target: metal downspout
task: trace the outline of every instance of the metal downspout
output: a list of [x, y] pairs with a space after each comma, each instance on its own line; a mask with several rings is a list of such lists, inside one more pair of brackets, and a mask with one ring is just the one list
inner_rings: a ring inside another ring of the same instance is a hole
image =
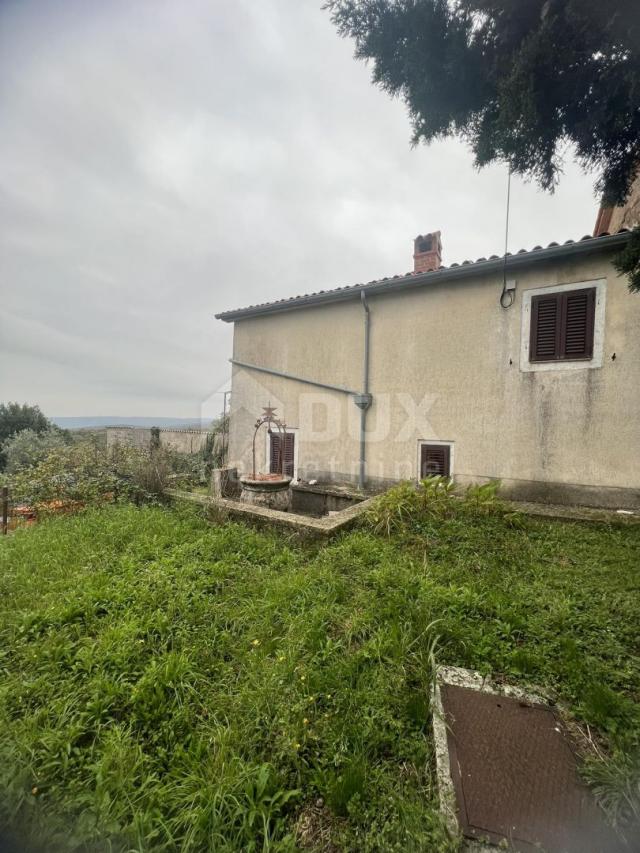
[[364, 347], [363, 370], [363, 390], [360, 400], [356, 401], [361, 410], [360, 421], [360, 445], [359, 474], [358, 483], [360, 490], [364, 489], [366, 481], [366, 420], [367, 410], [371, 404], [371, 397], [369, 393], [369, 366], [370, 344], [370, 311], [364, 291], [360, 292], [362, 306], [364, 309]]

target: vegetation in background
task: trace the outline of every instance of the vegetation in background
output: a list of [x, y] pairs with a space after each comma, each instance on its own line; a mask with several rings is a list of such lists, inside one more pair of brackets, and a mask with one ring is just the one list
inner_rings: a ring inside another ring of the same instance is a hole
[[[438, 815], [429, 719], [429, 691], [435, 660], [502, 675], [520, 684], [537, 684], [568, 704], [579, 719], [601, 733], [600, 749], [609, 756], [590, 770], [597, 792], [623, 826], [638, 801], [632, 773], [640, 735], [640, 526], [611, 526], [510, 519], [485, 491], [463, 505], [435, 488], [428, 511], [409, 512], [382, 537], [371, 532], [371, 521], [325, 546], [303, 546], [235, 524], [212, 526], [193, 513], [126, 504], [50, 520], [0, 541], [0, 823], [32, 841], [46, 839], [46, 850], [352, 850], [454, 850]], [[389, 499], [378, 506], [380, 518], [397, 516]]]
[[[373, 62], [373, 81], [390, 95], [402, 97], [409, 111], [415, 143], [453, 136], [469, 142], [479, 167], [495, 162], [506, 162], [514, 173], [534, 178], [544, 189], [552, 189], [562, 173], [563, 153], [571, 143], [584, 169], [598, 173], [596, 188], [609, 206], [624, 202], [640, 165], [640, 111], [637, 104], [640, 87], [640, 16], [637, 3], [621, 0], [532, 0], [528, 3], [499, 0], [328, 0], [327, 5], [341, 35], [354, 38], [357, 59]], [[621, 262], [630, 275], [631, 289], [640, 289], [640, 228]]]
[[4, 470], [6, 462], [5, 452], [3, 448], [4, 443], [11, 437], [24, 430], [31, 430], [36, 433], [40, 433], [48, 431], [64, 432], [47, 419], [38, 406], [10, 402], [8, 403], [0, 403], [0, 471]]
[[629, 286], [632, 291], [640, 292], [640, 227], [634, 229], [630, 239], [624, 250], [617, 255], [614, 264], [618, 272], [622, 275], [627, 275], [630, 283]]
[[87, 505], [128, 498], [138, 502], [162, 498], [169, 487], [192, 488], [198, 485], [208, 485], [212, 468], [220, 464], [220, 448], [216, 449], [215, 433], [210, 433], [200, 453], [180, 453], [160, 445], [159, 430], [151, 432], [150, 448], [139, 448], [128, 445], [117, 445], [109, 449], [94, 436], [84, 433], [71, 439], [60, 431], [47, 430], [39, 433], [24, 429], [5, 442], [7, 469], [4, 475], [0, 474], [1, 483], [9, 487], [12, 503], [32, 507], [38, 511], [80, 508]]
[[212, 431], [207, 435], [204, 446], [199, 452], [191, 454], [184, 454], [170, 453], [173, 470], [178, 475], [180, 487], [188, 489], [197, 485], [203, 485], [208, 488], [212, 470], [222, 466], [222, 446], [219, 434]]
[[14, 434], [2, 444], [2, 449], [5, 459], [5, 469], [8, 474], [14, 474], [21, 470], [42, 462], [52, 451], [62, 449], [70, 443], [70, 437], [57, 429], [49, 429], [38, 432], [31, 429], [24, 429]]
[[40, 512], [62, 508], [81, 508], [88, 505], [127, 499], [136, 501], [155, 500], [163, 496], [169, 484], [172, 471], [170, 455], [161, 450], [154, 451], [118, 446], [109, 450], [101, 449], [92, 441], [83, 441], [69, 445], [64, 444], [49, 451], [43, 459], [20, 469], [3, 479], [9, 487], [12, 504], [25, 504]]

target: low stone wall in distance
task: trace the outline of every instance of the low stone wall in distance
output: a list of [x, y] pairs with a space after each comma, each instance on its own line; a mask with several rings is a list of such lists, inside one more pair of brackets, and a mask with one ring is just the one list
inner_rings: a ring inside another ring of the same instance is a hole
[[[208, 437], [211, 433], [206, 430], [174, 429], [160, 428], [158, 432], [160, 446], [184, 454], [193, 454], [201, 452], [204, 448]], [[107, 450], [117, 445], [135, 447], [142, 449], [150, 448], [152, 435], [152, 428], [127, 427], [106, 427], [107, 441]], [[214, 446], [216, 451], [222, 436], [216, 432]]]

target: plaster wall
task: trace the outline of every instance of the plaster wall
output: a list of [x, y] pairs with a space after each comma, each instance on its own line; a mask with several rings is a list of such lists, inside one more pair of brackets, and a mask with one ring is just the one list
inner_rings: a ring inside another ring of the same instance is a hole
[[[452, 442], [453, 476], [462, 483], [500, 478], [509, 497], [600, 506], [640, 507], [640, 296], [631, 293], [612, 265], [610, 252], [558, 262], [540, 262], [517, 272], [515, 302], [509, 309], [500, 308], [501, 277], [484, 276], [370, 297], [371, 321], [370, 387], [374, 400], [367, 416], [367, 475], [371, 484], [418, 477], [420, 441]], [[358, 472], [360, 412], [348, 395], [233, 366], [229, 464], [250, 471], [253, 423], [269, 400], [289, 426], [297, 430], [298, 477], [354, 481]], [[364, 313], [358, 299], [240, 320], [235, 324], [234, 359], [359, 391], [362, 387]], [[528, 323], [524, 295], [528, 290], [597, 281], [603, 298], [600, 362], [551, 370], [531, 371], [522, 347], [522, 323]], [[256, 468], [266, 470], [266, 440], [256, 441]]]

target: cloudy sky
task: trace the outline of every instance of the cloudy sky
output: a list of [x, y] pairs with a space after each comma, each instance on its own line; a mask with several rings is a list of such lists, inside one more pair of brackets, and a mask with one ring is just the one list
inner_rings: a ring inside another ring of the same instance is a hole
[[[469, 151], [452, 141], [411, 150], [405, 108], [371, 86], [369, 70], [352, 59], [352, 44], [339, 39], [317, 0], [4, 0], [0, 11], [0, 399], [38, 402], [48, 415], [200, 416], [201, 402], [223, 386], [230, 375], [231, 327], [212, 318], [217, 311], [314, 290], [363, 281], [411, 269], [412, 239], [419, 232], [441, 229], [445, 264], [503, 251], [506, 177], [503, 167], [475, 172]], [[564, 181], [553, 197], [515, 180], [512, 188], [511, 249], [581, 236], [592, 229], [596, 210], [591, 181], [567, 158]]]

